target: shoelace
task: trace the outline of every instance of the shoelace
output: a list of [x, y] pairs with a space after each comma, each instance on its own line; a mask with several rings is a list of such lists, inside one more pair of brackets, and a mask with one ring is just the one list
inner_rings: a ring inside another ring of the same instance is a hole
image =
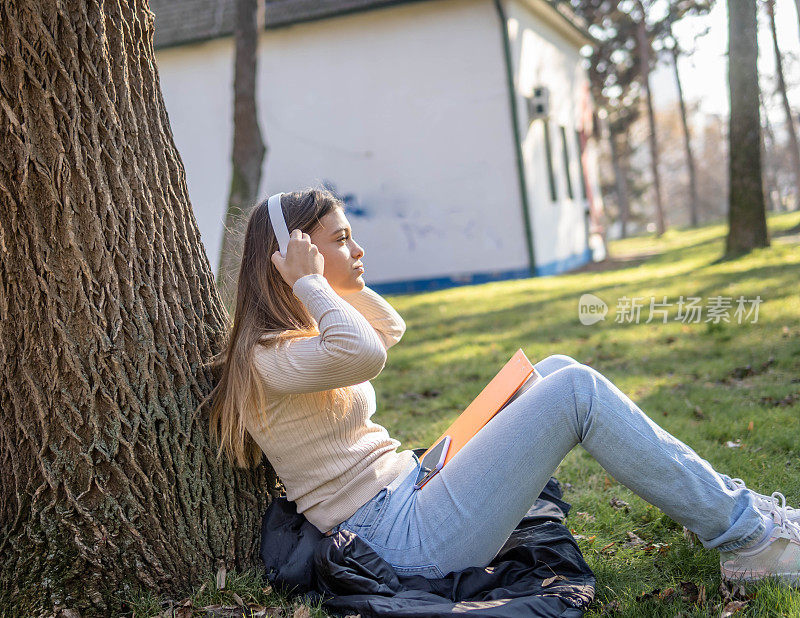
[[[782, 500], [782, 505], [780, 509], [785, 519], [793, 516], [798, 509], [790, 506], [786, 506], [786, 501], [784, 496], [779, 492], [773, 492], [772, 496], [767, 496], [750, 490], [755, 496], [758, 504], [756, 504], [765, 510], [772, 511], [773, 507], [777, 507], [777, 501], [776, 496], [780, 496]], [[734, 478], [730, 481], [738, 487], [742, 489], [747, 488], [744, 481], [739, 478]]]
[[774, 492], [770, 498], [772, 505], [770, 512], [776, 527], [783, 531], [791, 538], [800, 543], [800, 526], [790, 521], [788, 517], [788, 511], [790, 507], [786, 507], [786, 500], [784, 495], [779, 492]]

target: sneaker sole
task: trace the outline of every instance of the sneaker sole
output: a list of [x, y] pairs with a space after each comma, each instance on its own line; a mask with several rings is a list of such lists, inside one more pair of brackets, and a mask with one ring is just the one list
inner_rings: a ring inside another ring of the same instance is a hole
[[722, 579], [732, 582], [756, 582], [771, 577], [777, 578], [793, 587], [800, 587], [800, 572], [775, 573], [757, 572], [737, 572], [728, 570], [721, 566], [721, 573]]

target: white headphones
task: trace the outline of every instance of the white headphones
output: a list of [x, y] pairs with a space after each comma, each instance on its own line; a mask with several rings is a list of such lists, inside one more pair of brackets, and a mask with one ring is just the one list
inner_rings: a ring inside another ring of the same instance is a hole
[[268, 212], [273, 229], [278, 240], [281, 256], [285, 258], [288, 247], [288, 243], [290, 235], [286, 224], [281, 205], [281, 197], [283, 192], [272, 195], [268, 200]]

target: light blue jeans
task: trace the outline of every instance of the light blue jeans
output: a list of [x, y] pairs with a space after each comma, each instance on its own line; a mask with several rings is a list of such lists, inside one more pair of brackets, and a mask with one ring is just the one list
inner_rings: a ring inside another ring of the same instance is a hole
[[412, 489], [420, 466], [417, 456], [407, 470], [332, 531], [346, 529], [359, 535], [400, 574], [412, 574], [435, 578], [472, 566], [486, 566], [494, 558], [534, 502], [564, 457], [577, 444], [581, 444], [615, 479], [697, 535], [704, 547], [730, 550], [754, 543], [764, 535], [766, 519], [755, 506], [753, 493], [746, 489], [728, 489], [726, 476], [718, 474], [709, 463], [646, 416], [636, 404], [598, 371], [565, 355], [552, 355], [534, 365], [543, 378], [489, 421], [421, 490]]

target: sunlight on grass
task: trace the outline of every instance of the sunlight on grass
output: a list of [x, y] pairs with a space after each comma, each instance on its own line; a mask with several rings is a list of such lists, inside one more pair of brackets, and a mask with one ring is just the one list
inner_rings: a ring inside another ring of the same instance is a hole
[[[464, 287], [418, 295], [388, 297], [409, 325], [402, 344], [392, 349], [385, 371], [374, 381], [379, 403], [375, 419], [408, 448], [425, 446], [442, 432], [519, 347], [534, 363], [553, 353], [567, 354], [605, 374], [659, 424], [690, 445], [717, 468], [766, 493], [780, 489], [794, 505], [800, 502], [800, 263], [800, 245], [776, 243], [733, 262], [713, 263], [723, 252], [726, 226], [715, 225], [695, 230], [669, 230], [662, 239], [643, 237], [611, 242], [610, 255], [657, 252], [641, 265], [607, 272], [576, 273]], [[555, 474], [567, 487], [564, 497], [574, 505], [568, 523], [598, 578], [597, 601], [589, 615], [600, 615], [603, 605], [618, 600], [620, 615], [640, 616], [713, 615], [712, 604], [721, 602], [717, 552], [689, 546], [677, 524], [612, 479], [584, 450], [577, 448], [566, 457]], [[800, 606], [800, 593], [769, 583], [754, 586], [755, 596], [739, 615], [791, 615]], [[701, 296], [705, 308], [711, 296], [733, 297], [729, 322], [707, 323], [705, 310], [699, 323], [683, 323], [675, 318], [679, 296]], [[637, 600], [638, 595], [679, 585], [682, 580], [705, 586], [709, 603], [701, 608], [681, 601]], [[604, 321], [589, 327], [579, 324], [577, 312], [578, 298], [592, 292], [607, 302], [610, 310]], [[615, 304], [623, 296], [647, 299], [638, 324], [614, 322]], [[757, 321], [737, 323], [732, 313], [736, 298], [754, 299], [762, 296]], [[662, 543], [669, 549], [653, 557], [633, 548], [618, 549], [629, 531], [650, 542]], [[769, 223], [772, 235], [798, 224], [798, 212], [770, 216]], [[667, 322], [659, 315], [646, 325], [650, 297], [660, 303], [667, 296]], [[629, 513], [608, 506], [612, 496], [630, 503]], [[436, 397], [408, 398], [408, 393], [439, 389]], [[755, 374], [734, 378], [735, 370], [750, 365]], [[594, 521], [582, 521], [577, 512], [592, 513]], [[724, 443], [737, 441], [741, 446], [729, 449]], [[402, 381], [394, 368], [402, 366]]]
[[[767, 494], [780, 489], [794, 506], [800, 503], [800, 245], [796, 242], [777, 243], [732, 262], [712, 264], [723, 252], [726, 226], [717, 224], [697, 229], [670, 229], [661, 239], [645, 236], [612, 242], [609, 251], [612, 256], [653, 253], [643, 264], [605, 272], [582, 272], [461, 287], [420, 294], [386, 297], [405, 319], [408, 328], [401, 343], [391, 349], [386, 367], [374, 381], [378, 405], [374, 419], [402, 442], [400, 450], [427, 446], [453, 421], [519, 347], [533, 363], [555, 353], [567, 354], [605, 374], [656, 422], [689, 445], [718, 470], [745, 479], [750, 487]], [[714, 616], [721, 601], [718, 555], [684, 539], [682, 527], [611, 478], [587, 452], [578, 447], [568, 454], [555, 473], [573, 507], [567, 522], [597, 578], [596, 602], [586, 616], [606, 615], [616, 601], [616, 616]], [[708, 298], [715, 296], [762, 298], [757, 322], [685, 323], [675, 319], [679, 296]], [[752, 587], [753, 598], [736, 616], [800, 616], [800, 593], [768, 581]], [[666, 324], [660, 316], [645, 325], [649, 305], [643, 307], [639, 324], [615, 322], [617, 300], [624, 296], [669, 301]], [[578, 300], [583, 293], [594, 293], [609, 304], [607, 319], [585, 327], [578, 320]], [[264, 596], [259, 573], [255, 572], [229, 585], [245, 600], [253, 599], [262, 604], [285, 602], [281, 596]], [[683, 585], [703, 586], [708, 601], [701, 605], [662, 592]], [[800, 212], [769, 215], [772, 237], [800, 222]], [[212, 579], [194, 606], [230, 599], [230, 594], [214, 590]], [[154, 615], [162, 608], [159, 601], [146, 594], [138, 598], [139, 616]], [[649, 553], [636, 546], [626, 546], [629, 531], [657, 549]], [[629, 503], [624, 509], [611, 506], [611, 497]], [[669, 599], [643, 597], [657, 589]], [[310, 614], [326, 616], [317, 606]]]

